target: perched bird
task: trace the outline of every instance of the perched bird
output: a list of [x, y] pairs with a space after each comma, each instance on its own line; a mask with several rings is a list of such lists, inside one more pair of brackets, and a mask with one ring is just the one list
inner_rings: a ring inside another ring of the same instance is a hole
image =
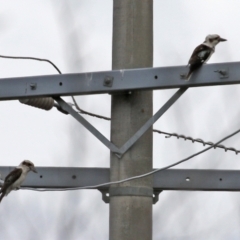
[[17, 167], [7, 175], [2, 186], [0, 190], [0, 203], [3, 198], [3, 197], [8, 195], [12, 190], [19, 189], [22, 183], [25, 179], [28, 172], [31, 171], [37, 173], [33, 163], [32, 162], [28, 160], [23, 160], [25, 161], [21, 162], [19, 166]]
[[194, 71], [198, 68], [202, 66], [202, 64], [206, 63], [214, 52], [215, 50], [215, 46], [220, 42], [227, 41], [226, 39], [222, 38], [218, 35], [217, 34], [213, 34], [211, 35], [207, 35], [204, 42], [195, 48], [189, 60], [188, 64], [189, 68], [189, 72], [185, 75], [181, 75], [187, 80], [189, 80], [190, 77], [193, 72]]

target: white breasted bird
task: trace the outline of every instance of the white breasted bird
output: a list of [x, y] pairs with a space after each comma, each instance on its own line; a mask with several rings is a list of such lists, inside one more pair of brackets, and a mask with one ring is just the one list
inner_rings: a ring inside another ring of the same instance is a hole
[[206, 63], [214, 52], [215, 50], [215, 46], [220, 42], [227, 41], [226, 39], [222, 38], [218, 35], [217, 34], [213, 34], [211, 35], [207, 35], [204, 42], [195, 48], [189, 60], [188, 64], [189, 68], [189, 71], [186, 75], [182, 75], [186, 80], [190, 80], [188, 79], [190, 78], [192, 73], [197, 69], [202, 66], [202, 64]]
[[31, 171], [37, 173], [33, 163], [32, 162], [28, 160], [23, 160], [25, 161], [21, 162], [19, 166], [17, 167], [7, 175], [2, 186], [0, 190], [0, 203], [4, 196], [6, 196], [13, 190], [19, 189], [22, 183], [25, 179], [28, 172]]

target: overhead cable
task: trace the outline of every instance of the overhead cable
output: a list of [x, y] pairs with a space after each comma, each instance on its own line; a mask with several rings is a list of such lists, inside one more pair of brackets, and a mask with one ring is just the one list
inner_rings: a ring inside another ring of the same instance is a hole
[[134, 180], [146, 177], [154, 174], [161, 171], [166, 170], [173, 167], [178, 165], [191, 159], [215, 147], [219, 144], [228, 139], [232, 137], [240, 132], [240, 129], [238, 129], [238, 130], [228, 135], [217, 142], [211, 146], [208, 147], [196, 153], [191, 155], [188, 157], [169, 165], [162, 168], [159, 168], [144, 174], [139, 175], [128, 178], [122, 180], [109, 182], [101, 184], [90, 186], [77, 187], [69, 188], [51, 188], [45, 189], [35, 188], [23, 187], [20, 189], [24, 189], [38, 191], [65, 191], [72, 190], [91, 189], [96, 189], [111, 185], [118, 184]]

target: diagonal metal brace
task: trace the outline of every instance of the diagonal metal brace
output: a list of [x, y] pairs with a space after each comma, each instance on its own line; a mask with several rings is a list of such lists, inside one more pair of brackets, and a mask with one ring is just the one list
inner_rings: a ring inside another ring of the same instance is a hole
[[162, 107], [140, 128], [120, 149], [120, 151], [123, 155], [141, 136], [162, 116], [178, 99], [187, 89], [188, 88], [180, 88]]
[[118, 158], [121, 158], [124, 153], [128, 151], [128, 150], [146, 131], [165, 113], [178, 99], [187, 89], [188, 88], [180, 88], [150, 119], [125, 143], [120, 149], [111, 142], [92, 125], [85, 119], [79, 114], [67, 103], [62, 99], [59, 97], [54, 97], [54, 98], [58, 103], [62, 109], [70, 114], [79, 122], [86, 128], [96, 137], [107, 147], [114, 153], [115, 153]]
[[120, 153], [118, 148], [112, 143], [102, 134], [91, 124], [84, 118], [79, 114], [67, 103], [62, 99], [59, 97], [54, 97], [54, 98], [58, 103], [63, 110], [67, 112], [71, 115], [86, 128], [96, 137], [107, 147], [113, 152], [116, 153]]

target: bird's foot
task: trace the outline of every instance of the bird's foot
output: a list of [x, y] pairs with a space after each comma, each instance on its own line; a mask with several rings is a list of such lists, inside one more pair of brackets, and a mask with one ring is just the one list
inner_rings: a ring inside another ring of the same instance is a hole
[[186, 81], [190, 80], [187, 78], [187, 74], [180, 74], [181, 79]]

